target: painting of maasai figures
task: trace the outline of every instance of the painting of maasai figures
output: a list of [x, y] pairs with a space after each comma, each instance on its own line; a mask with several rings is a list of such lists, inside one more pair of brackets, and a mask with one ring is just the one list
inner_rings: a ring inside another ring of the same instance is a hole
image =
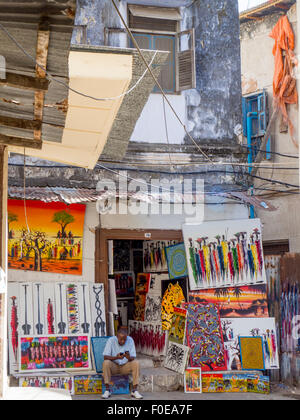
[[128, 326], [129, 328], [129, 334], [135, 342], [136, 351], [139, 353], [151, 356], [160, 356], [165, 355], [168, 341], [167, 332], [164, 330], [162, 328], [161, 322], [145, 322], [129, 320]]
[[78, 275], [82, 275], [82, 253], [83, 233], [85, 210], [85, 205], [79, 204], [72, 204], [68, 206], [59, 202], [45, 203], [41, 201], [26, 200], [26, 209], [27, 219], [26, 219], [23, 200], [8, 200], [8, 268], [33, 271]]
[[21, 372], [53, 371], [71, 370], [78, 369], [91, 369], [89, 354], [90, 354], [89, 337], [87, 336], [29, 336], [20, 338], [20, 347], [19, 370]]
[[[116, 395], [129, 394], [130, 391], [129, 386], [129, 377], [126, 375], [121, 375], [117, 376], [112, 376], [111, 379], [110, 386], [110, 390], [113, 395]], [[104, 383], [102, 384], [103, 390], [104, 393], [106, 389], [106, 388]]]
[[170, 279], [176, 279], [188, 276], [187, 263], [185, 247], [184, 243], [178, 243], [180, 244], [173, 245], [165, 248], [165, 251], [167, 260], [169, 276]]
[[26, 387], [42, 388], [57, 389], [61, 389], [69, 391], [71, 395], [74, 395], [74, 381], [72, 377], [55, 377], [39, 376], [37, 377], [32, 376], [26, 377], [19, 378], [19, 387]]
[[188, 361], [188, 359], [190, 351], [189, 347], [182, 345], [170, 342], [167, 349], [166, 357], [164, 363], [164, 367], [168, 369], [172, 370], [181, 374], [184, 374]]
[[186, 328], [187, 318], [187, 310], [185, 309], [175, 307], [174, 310], [172, 319], [171, 323], [171, 327], [169, 331], [169, 341], [184, 345], [185, 343]]
[[177, 241], [143, 241], [143, 254], [144, 272], [161, 272], [168, 271], [168, 268], [166, 256], [166, 247], [176, 244]]
[[185, 393], [201, 393], [202, 391], [201, 369], [186, 369], [184, 377], [184, 387]]
[[132, 272], [128, 272], [126, 273], [118, 273], [114, 274], [115, 281], [116, 287], [116, 295], [118, 298], [122, 298], [133, 297], [134, 295], [135, 288], [134, 273]]
[[190, 363], [190, 367], [198, 367], [204, 372], [211, 371], [226, 370], [225, 352], [221, 327], [219, 314], [217, 306], [212, 304], [205, 305], [190, 303], [181, 305], [188, 311], [187, 328], [187, 341], [188, 345], [191, 349]]
[[218, 305], [221, 318], [236, 318], [240, 317], [244, 318], [249, 317], [269, 317], [267, 294], [267, 285], [258, 285], [240, 286], [212, 289], [208, 289], [190, 292], [189, 295], [189, 302], [194, 303], [200, 303], [204, 304], [211, 303]]
[[274, 318], [222, 318], [221, 320], [224, 342], [227, 358], [227, 370], [241, 370], [242, 368], [239, 339], [240, 336], [249, 337], [262, 337], [265, 367], [266, 370], [273, 369], [279, 369], [278, 343], [277, 338], [275, 320]]
[[183, 232], [188, 264], [190, 286], [190, 290], [195, 290], [224, 287], [229, 287], [256, 284], [266, 284], [266, 277], [262, 244], [262, 233], [261, 224], [259, 219], [245, 219], [247, 220], [206, 222], [199, 224], [189, 224], [183, 225]]
[[268, 376], [266, 376], [255, 374], [244, 374], [238, 373], [230, 374], [219, 374], [214, 373], [210, 374], [202, 374], [202, 393], [247, 393], [253, 393], [270, 394], [270, 381]]

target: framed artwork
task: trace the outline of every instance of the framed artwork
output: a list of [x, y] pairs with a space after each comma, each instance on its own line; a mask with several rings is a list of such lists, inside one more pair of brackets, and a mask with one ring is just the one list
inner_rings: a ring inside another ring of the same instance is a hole
[[156, 322], [160, 322], [161, 320], [161, 296], [159, 295], [147, 294], [146, 298], [145, 313], [144, 319], [146, 322], [151, 321]]
[[126, 273], [115, 273], [114, 275], [116, 287], [116, 294], [117, 298], [123, 298], [134, 297], [135, 287], [135, 277], [133, 272], [128, 272]]
[[225, 347], [227, 356], [227, 370], [242, 370], [241, 353], [239, 339], [240, 336], [245, 337], [262, 337], [263, 344], [264, 360], [266, 370], [279, 369], [278, 343], [277, 339], [275, 319], [273, 318], [222, 318], [221, 322]]
[[[117, 376], [113, 376], [111, 377], [110, 388], [112, 394], [115, 395], [129, 394], [130, 393], [129, 384], [129, 377], [126, 375], [119, 375]], [[103, 392], [105, 392], [106, 388], [104, 383], [102, 384]]]
[[[82, 275], [82, 252], [84, 221], [86, 205], [80, 204], [73, 204], [69, 205], [59, 202], [46, 203], [41, 201], [27, 200], [26, 205], [27, 221], [25, 216], [24, 205], [23, 200], [18, 200], [8, 199], [8, 268], [12, 269], [43, 272], [49, 272], [63, 274]], [[27, 222], [29, 226], [30, 232], [27, 228]]]
[[265, 317], [269, 317], [267, 293], [267, 285], [258, 285], [241, 286], [193, 291], [189, 292], [189, 302], [206, 304], [210, 303], [217, 304], [218, 306], [221, 318], [230, 317], [228, 318]]
[[175, 343], [184, 345], [185, 343], [186, 330], [187, 316], [187, 311], [188, 310], [176, 307], [175, 306], [171, 323], [171, 327], [169, 331], [169, 342], [175, 342]]
[[202, 393], [251, 393], [270, 394], [270, 380], [268, 376], [264, 376], [259, 374], [241, 373], [213, 373], [207, 374], [202, 374]]
[[243, 337], [239, 336], [239, 343], [241, 359], [242, 370], [265, 370], [264, 356], [263, 345], [263, 341], [262, 337]]
[[197, 290], [213, 288], [238, 286], [256, 284], [266, 284], [266, 278], [262, 242], [262, 231], [261, 224], [259, 219], [247, 219], [243, 220], [235, 220], [207, 222], [200, 224], [187, 224], [183, 225], [183, 232], [187, 258], [190, 286], [190, 290]]
[[164, 367], [168, 369], [172, 370], [183, 375], [187, 366], [190, 349], [189, 347], [171, 342], [170, 342], [167, 349], [166, 356], [164, 363]]
[[42, 388], [59, 389], [63, 389], [69, 391], [71, 395], [74, 395], [74, 379], [71, 377], [67, 377], [63, 376], [61, 377], [55, 376], [51, 377], [47, 376], [39, 376], [37, 377], [31, 376], [27, 377], [23, 377], [19, 378], [19, 387], [27, 387]]
[[167, 332], [162, 328], [161, 322], [145, 322], [129, 320], [129, 334], [133, 339], [135, 343], [136, 351], [139, 353], [151, 356], [163, 356], [166, 354], [166, 350], [168, 342]]
[[226, 370], [226, 358], [219, 314], [217, 306], [212, 304], [205, 305], [199, 304], [190, 303], [182, 305], [187, 311], [188, 315], [187, 326], [187, 343], [191, 350], [190, 363], [190, 367], [196, 368], [197, 367], [202, 369], [202, 372], [213, 371], [219, 371]]
[[165, 249], [166, 251], [166, 247], [176, 243], [176, 241], [143, 241], [143, 254], [144, 272], [163, 272], [168, 270]]
[[184, 377], [184, 392], [187, 393], [202, 393], [202, 386], [201, 369], [197, 368], [193, 369], [191, 369], [190, 368], [185, 370]]
[[85, 395], [102, 394], [102, 376], [100, 375], [90, 375], [88, 376], [75, 376], [74, 379], [74, 394], [77, 395]]
[[165, 248], [165, 252], [168, 266], [169, 278], [172, 279], [176, 279], [188, 276], [187, 265], [186, 252], [184, 243], [178, 243], [180, 244], [173, 245]]
[[91, 309], [91, 333], [93, 337], [101, 337], [107, 335], [107, 331], [105, 309], [104, 285], [100, 283], [90, 283], [89, 289], [89, 293]]
[[103, 370], [102, 367], [104, 359], [103, 353], [107, 342], [110, 337], [106, 336], [107, 337], [91, 337], [91, 341], [93, 356], [94, 363], [96, 372], [101, 374]]
[[19, 366], [19, 371], [22, 372], [55, 371], [60, 371], [84, 369], [91, 369], [90, 358], [90, 353], [89, 336], [75, 336], [53, 335], [51, 336], [32, 336], [20, 337]]

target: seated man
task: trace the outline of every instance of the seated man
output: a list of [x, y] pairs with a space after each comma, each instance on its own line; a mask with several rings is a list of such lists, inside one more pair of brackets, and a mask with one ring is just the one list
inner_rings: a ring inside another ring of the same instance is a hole
[[116, 336], [109, 338], [106, 344], [103, 354], [104, 358], [103, 367], [103, 374], [106, 390], [102, 396], [105, 400], [111, 396], [110, 386], [111, 376], [114, 375], [125, 375], [132, 374], [133, 380], [133, 388], [131, 394], [131, 396], [137, 399], [142, 399], [142, 396], [137, 389], [139, 381], [139, 362], [135, 360], [136, 356], [135, 344], [132, 338], [127, 335], [127, 329], [120, 327]]

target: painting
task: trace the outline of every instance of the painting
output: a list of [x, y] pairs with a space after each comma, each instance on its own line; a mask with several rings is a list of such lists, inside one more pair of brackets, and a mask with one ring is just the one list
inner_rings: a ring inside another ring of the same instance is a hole
[[247, 374], [235, 373], [233, 374], [213, 373], [211, 374], [202, 374], [202, 392], [205, 393], [251, 393], [270, 394], [270, 382], [269, 377], [257, 374]]
[[199, 224], [187, 224], [183, 225], [183, 232], [188, 264], [190, 287], [191, 290], [196, 290], [223, 287], [229, 287], [256, 284], [266, 284], [266, 277], [262, 244], [262, 233], [261, 224], [259, 219], [247, 219], [243, 220], [237, 220], [206, 222]]
[[190, 369], [190, 368], [185, 370], [184, 379], [184, 392], [187, 393], [202, 393], [202, 386], [201, 369], [195, 368], [197, 369]]
[[187, 263], [185, 247], [184, 243], [179, 243], [165, 248], [165, 252], [168, 266], [169, 278], [172, 279], [176, 279], [188, 276]]
[[107, 342], [110, 337], [106, 336], [107, 337], [91, 337], [91, 341], [93, 357], [96, 372], [101, 374], [103, 370], [102, 367], [104, 359], [103, 353]]
[[262, 337], [243, 337], [239, 336], [239, 345], [240, 349], [241, 361], [242, 370], [265, 370], [264, 357], [263, 346], [263, 342]]
[[146, 298], [145, 313], [144, 320], [147, 321], [160, 322], [161, 320], [161, 295], [147, 294]]
[[106, 323], [105, 306], [104, 289], [104, 285], [101, 283], [90, 283], [90, 288], [89, 293], [90, 293], [91, 317], [91, 326], [92, 336], [97, 337], [106, 336], [107, 330]]
[[135, 293], [134, 306], [134, 315], [133, 313], [134, 320], [140, 321], [144, 321], [145, 319], [145, 310], [146, 300], [147, 294], [142, 292], [137, 292]]
[[279, 369], [278, 343], [277, 338], [275, 320], [274, 318], [222, 318], [221, 320], [225, 349], [227, 357], [227, 370], [241, 370], [242, 366], [240, 353], [239, 336], [262, 337], [263, 345], [265, 368], [266, 370]]
[[197, 367], [202, 369], [202, 372], [211, 371], [226, 370], [226, 365], [225, 352], [219, 314], [217, 306], [213, 304], [203, 305], [201, 304], [189, 303], [182, 306], [188, 311], [187, 330], [187, 345], [191, 348], [190, 367]]
[[163, 329], [168, 331], [171, 327], [172, 318], [173, 316], [175, 306], [180, 306], [182, 302], [185, 302], [185, 298], [182, 289], [178, 283], [175, 284], [169, 283], [168, 288], [164, 294], [162, 299], [161, 312], [161, 317], [162, 325]]
[[117, 298], [125, 298], [132, 297], [134, 296], [135, 286], [134, 273], [132, 272], [129, 272], [125, 273], [115, 273], [114, 275], [116, 287], [116, 294]]
[[135, 290], [136, 293], [148, 293], [149, 291], [150, 284], [151, 278], [151, 274], [147, 273], [139, 273], [137, 276], [137, 278]]
[[[129, 377], [126, 375], [120, 375], [116, 376], [112, 376], [111, 378], [110, 387], [110, 392], [114, 395], [130, 394], [129, 383]], [[103, 392], [105, 392], [106, 388], [104, 383], [102, 384]]]
[[26, 200], [26, 219], [23, 200], [9, 200], [8, 201], [8, 268], [33, 271], [58, 273], [63, 274], [82, 275], [82, 254], [83, 232], [85, 212], [85, 205], [81, 204], [74, 204], [68, 205], [58, 202], [45, 203], [41, 201]]
[[173, 280], [163, 278], [161, 281], [161, 296], [163, 297], [166, 292], [168, 289], [170, 284], [174, 285], [173, 286], [178, 284], [180, 287], [184, 296], [185, 301], [187, 302], [188, 300], [188, 279], [189, 278], [185, 277], [184, 278]]
[[183, 375], [187, 366], [189, 354], [190, 350], [189, 347], [171, 342], [170, 342], [167, 349], [166, 356], [164, 363], [164, 367], [171, 370], [181, 374]]
[[169, 331], [169, 341], [184, 345], [185, 343], [187, 316], [187, 310], [185, 309], [175, 307], [174, 310], [172, 319], [171, 323], [171, 327]]
[[89, 354], [89, 336], [53, 336], [52, 336], [34, 336], [20, 337], [19, 347], [20, 345], [19, 372], [56, 371], [82, 369], [91, 369]]
[[52, 377], [46, 376], [30, 376], [28, 377], [23, 377], [19, 378], [19, 387], [31, 387], [38, 388], [61, 389], [66, 390], [72, 395], [74, 395], [74, 381], [72, 377], [60, 376], [62, 377], [56, 376]]
[[75, 376], [74, 379], [74, 394], [77, 395], [89, 395], [102, 394], [102, 376], [100, 375], [89, 375], [87, 376]]
[[189, 294], [189, 302], [194, 303], [200, 303], [204, 304], [211, 303], [218, 305], [221, 318], [236, 318], [240, 317], [244, 318], [249, 317], [269, 317], [268, 307], [267, 290], [267, 285], [250, 285], [248, 286], [240, 286], [212, 289], [208, 289], [196, 291], [191, 291]]
[[166, 247], [173, 245], [177, 242], [175, 241], [144, 241], [143, 246], [143, 252], [144, 272], [161, 272], [168, 271], [168, 267], [166, 257]]
[[135, 321], [129, 320], [129, 334], [135, 342], [136, 351], [142, 354], [152, 356], [160, 356], [165, 355], [168, 341], [167, 338], [167, 333], [162, 328], [161, 322], [145, 322]]

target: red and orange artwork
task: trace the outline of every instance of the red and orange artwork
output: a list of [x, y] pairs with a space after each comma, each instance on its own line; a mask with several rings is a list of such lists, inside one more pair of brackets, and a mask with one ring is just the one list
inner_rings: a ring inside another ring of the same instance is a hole
[[221, 318], [246, 318], [250, 317], [265, 318], [269, 316], [268, 310], [267, 291], [267, 285], [251, 285], [249, 286], [240, 286], [224, 288], [210, 289], [196, 291], [189, 294], [189, 301], [192, 303], [199, 303], [206, 304], [210, 303], [218, 305]]
[[13, 269], [78, 275], [82, 275], [82, 252], [83, 234], [85, 211], [86, 206], [82, 204], [74, 204], [68, 205], [58, 202], [45, 203], [41, 201], [26, 200], [26, 207], [23, 200], [18, 200], [8, 199], [8, 268]]

